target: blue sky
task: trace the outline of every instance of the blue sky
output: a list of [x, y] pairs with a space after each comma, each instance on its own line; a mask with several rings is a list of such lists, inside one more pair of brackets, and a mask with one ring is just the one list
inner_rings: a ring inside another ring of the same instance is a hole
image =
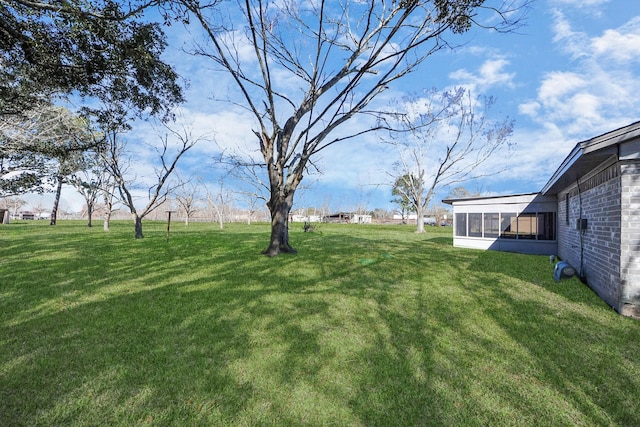
[[[486, 165], [487, 170], [507, 169], [503, 173], [463, 184], [468, 190], [491, 194], [513, 194], [539, 191], [576, 143], [640, 119], [640, 0], [536, 0], [527, 16], [527, 24], [514, 34], [502, 34], [476, 29], [465, 35], [465, 45], [453, 51], [441, 51], [426, 61], [421, 68], [384, 94], [387, 98], [398, 97], [417, 89], [434, 87], [442, 90], [458, 86], [469, 88], [473, 93], [494, 96], [498, 101], [492, 111], [495, 119], [508, 117], [516, 120], [512, 141], [517, 144], [511, 156], [499, 156]], [[392, 208], [389, 171], [396, 154], [378, 143], [376, 136], [333, 146], [318, 159], [322, 175], [306, 178], [298, 194], [296, 207], [328, 205], [335, 210]], [[212, 101], [213, 92], [220, 93], [219, 77], [210, 71], [211, 64], [184, 57], [181, 45], [190, 37], [173, 25], [167, 57], [190, 82], [184, 112], [198, 132], [214, 132], [219, 145], [226, 147], [251, 147], [255, 137], [251, 131], [251, 117], [225, 103]], [[219, 147], [202, 143], [181, 166], [181, 175], [210, 175], [216, 171], [209, 159]], [[69, 188], [63, 195], [65, 202], [74, 209], [80, 201]], [[143, 135], [148, 128], [140, 125], [138, 133]], [[448, 193], [445, 188], [438, 196], [438, 201]]]

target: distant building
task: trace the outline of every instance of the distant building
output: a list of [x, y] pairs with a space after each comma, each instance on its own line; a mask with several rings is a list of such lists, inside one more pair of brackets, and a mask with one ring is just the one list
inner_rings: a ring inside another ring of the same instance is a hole
[[339, 223], [367, 224], [372, 224], [372, 216], [367, 214], [359, 214], [343, 212], [332, 214], [324, 217], [324, 222]]
[[36, 216], [35, 213], [28, 211], [24, 211], [23, 213], [22, 211], [20, 216], [22, 220], [35, 220]]
[[289, 217], [289, 222], [321, 222], [323, 221], [323, 217], [319, 215], [308, 215], [290, 214]]
[[[406, 215], [403, 219], [402, 215], [398, 214], [394, 214], [393, 217], [394, 220], [399, 221], [404, 220], [410, 222], [415, 223], [417, 219], [417, 214], [414, 213]], [[424, 216], [423, 219], [423, 223], [426, 225], [432, 225], [436, 226], [437, 222], [436, 218], [431, 216], [427, 217], [428, 216]]]
[[350, 221], [351, 223], [362, 224], [371, 224], [372, 222], [372, 215], [364, 214], [353, 214]]

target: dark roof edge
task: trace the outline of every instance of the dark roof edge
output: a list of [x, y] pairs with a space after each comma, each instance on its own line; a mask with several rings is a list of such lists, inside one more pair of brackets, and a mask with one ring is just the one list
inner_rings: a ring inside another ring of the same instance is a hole
[[449, 198], [441, 200], [441, 202], [447, 204], [452, 205], [453, 202], [476, 201], [490, 199], [505, 198], [509, 198], [523, 196], [531, 196], [541, 194], [538, 192], [534, 192], [530, 193], [512, 194], [505, 195], [483, 196], [478, 196], [462, 198]]
[[567, 156], [542, 189], [540, 194], [546, 195], [553, 185], [566, 173], [569, 168], [585, 154], [597, 151], [608, 147], [613, 146], [634, 138], [640, 136], [640, 120], [630, 124], [605, 133], [584, 141], [578, 143]]
[[593, 152], [634, 138], [640, 136], [640, 121], [638, 121], [630, 124], [584, 141], [580, 144], [586, 153]]
[[576, 144], [576, 145], [562, 162], [560, 166], [558, 167], [549, 180], [541, 190], [541, 194], [546, 195], [550, 188], [559, 180], [561, 176], [565, 174], [570, 167], [582, 156], [582, 148], [581, 143]]

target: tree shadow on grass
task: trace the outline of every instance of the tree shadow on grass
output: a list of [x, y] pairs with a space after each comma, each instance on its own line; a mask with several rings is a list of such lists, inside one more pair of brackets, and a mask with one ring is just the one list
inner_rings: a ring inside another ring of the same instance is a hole
[[[206, 277], [192, 278], [192, 268], [199, 269], [204, 258], [187, 260], [183, 254], [206, 250], [211, 255], [209, 245], [189, 250], [179, 245], [168, 251], [149, 239], [143, 246], [138, 241], [104, 238], [89, 242], [51, 235], [27, 253], [12, 252], [11, 258], [6, 256], [1, 289], [4, 299], [1, 321], [2, 346], [0, 399], [3, 403], [0, 418], [15, 425], [115, 422], [124, 424], [144, 421], [146, 416], [180, 420], [180, 411], [191, 413], [201, 404], [215, 410], [210, 401], [189, 400], [188, 394], [182, 399], [178, 390], [190, 383], [224, 390], [221, 407], [227, 403], [238, 412], [245, 393], [252, 393], [246, 386], [233, 383], [220, 367], [244, 351], [245, 331], [238, 328], [230, 312], [238, 305], [250, 302], [252, 293], [267, 292], [232, 287], [233, 292], [224, 290], [224, 275], [214, 268], [208, 270], [215, 280]], [[177, 291], [181, 286], [198, 285], [208, 282], [214, 290], [215, 300], [191, 300], [186, 293]], [[226, 269], [222, 254], [220, 269]]]
[[[628, 372], [639, 369], [628, 346], [612, 358], [620, 367], [605, 366], [607, 345], [623, 345], [606, 337], [609, 332], [637, 334], [637, 329], [616, 327], [605, 312], [592, 308], [599, 320], [587, 324], [590, 335], [580, 335], [584, 321], [570, 323], [581, 303], [571, 300], [550, 309], [543, 302], [554, 295], [524, 269], [516, 273], [481, 267], [500, 264], [480, 251], [459, 251], [440, 241], [408, 234], [341, 233], [328, 228], [322, 235], [297, 235], [299, 255], [269, 258], [258, 255], [265, 238], [264, 230], [204, 233], [200, 230], [177, 232], [168, 245], [160, 237], [140, 242], [111, 239], [61, 247], [55, 241], [39, 256], [51, 264], [26, 283], [11, 285], [6, 305], [19, 301], [19, 307], [0, 314], [0, 401], [0, 418], [18, 425], [51, 424], [310, 425], [485, 425], [601, 423], [609, 413], [622, 424], [637, 422], [626, 395], [614, 391], [609, 403], [592, 399], [580, 404], [578, 397], [613, 387], [613, 380], [588, 380], [588, 374], [607, 367], [612, 375], [625, 379], [629, 393], [638, 385]], [[601, 356], [585, 370], [562, 370], [572, 360], [589, 364], [581, 349]], [[11, 258], [11, 266], [26, 275], [27, 263]], [[558, 349], [565, 341], [575, 349], [569, 353]], [[42, 279], [39, 274], [53, 274], [53, 279]], [[616, 413], [614, 405], [627, 405]], [[597, 348], [587, 345], [600, 339]], [[91, 263], [98, 256], [105, 262]]]
[[[355, 399], [352, 390], [361, 384], [353, 368], [373, 359], [367, 353], [378, 344], [368, 335], [382, 327], [362, 314], [378, 315], [375, 301], [362, 298], [373, 288], [379, 296], [393, 291], [394, 281], [406, 280], [406, 276], [390, 276], [394, 263], [404, 258], [403, 244], [390, 240], [373, 247], [373, 240], [329, 237], [325, 245], [333, 251], [327, 259], [310, 250], [306, 256], [267, 258], [256, 255], [263, 237], [252, 232], [231, 237], [240, 240], [230, 252], [226, 234], [205, 237], [195, 234], [176, 235], [168, 246], [150, 238], [144, 242], [107, 238], [85, 243], [54, 237], [42, 242], [28, 260], [19, 255], [11, 260], [12, 273], [2, 290], [11, 290], [15, 308], [2, 313], [2, 418], [18, 425], [80, 423], [193, 423], [204, 420], [221, 424], [297, 424], [304, 422], [352, 424], [360, 419], [345, 402]], [[361, 264], [360, 259], [376, 256], [373, 264]]]
[[[547, 271], [548, 258], [475, 251], [450, 251], [425, 245], [393, 253], [398, 262], [394, 274], [375, 268], [383, 263], [372, 263], [355, 270], [366, 279], [344, 287], [341, 292], [371, 298], [375, 303], [368, 329], [378, 337], [357, 358], [365, 363], [359, 366], [360, 393], [349, 402], [365, 425], [470, 424], [512, 425], [519, 424], [606, 424], [613, 421], [622, 425], [637, 425], [639, 420], [634, 401], [640, 391], [639, 368], [633, 357], [640, 330], [633, 321], [619, 317], [577, 280], [555, 282]], [[427, 273], [422, 279], [426, 287], [420, 287], [418, 274], [401, 274], [402, 267], [422, 262]], [[397, 299], [399, 287], [414, 287], [409, 301]], [[505, 270], [505, 257], [516, 257]]]
[[[249, 384], [239, 384], [224, 371], [227, 364], [247, 351], [245, 331], [215, 303], [203, 307], [190, 305], [192, 312], [186, 313], [171, 305], [180, 304], [180, 297], [169, 290], [152, 289], [147, 291], [113, 297], [105, 301], [90, 303], [28, 321], [2, 332], [10, 349], [3, 358], [3, 419], [26, 425], [52, 424], [138, 423], [147, 419], [180, 421], [180, 411], [192, 410], [187, 406], [202, 404], [205, 396], [228, 414], [241, 411], [237, 404], [251, 395]], [[199, 392], [192, 395], [181, 391], [195, 386]]]
[[495, 251], [478, 251], [477, 261], [468, 267], [469, 271], [507, 276], [517, 280], [521, 280], [536, 286], [546, 291], [554, 293], [575, 303], [596, 307], [608, 307], [603, 301], [576, 277], [564, 278], [559, 281], [555, 281], [553, 275], [555, 266], [546, 255], [532, 255]]
[[[575, 278], [556, 282], [551, 277], [552, 270], [547, 257], [510, 254], [500, 255], [485, 253], [469, 266], [468, 273], [477, 285], [468, 288], [470, 295], [485, 302], [482, 311], [508, 340], [516, 344], [521, 358], [522, 367], [532, 371], [530, 377], [541, 384], [540, 391], [558, 400], [558, 410], [565, 410], [568, 415], [574, 414], [575, 420], [583, 419], [586, 424], [601, 425], [612, 423], [618, 425], [638, 425], [640, 421], [636, 398], [640, 393], [640, 368], [634, 360], [640, 338], [640, 325], [630, 319], [619, 316], [603, 302], [587, 287]], [[516, 257], [517, 261], [509, 263], [515, 268], [493, 268], [510, 257]], [[539, 273], [549, 269], [548, 275]]]
[[453, 245], [453, 237], [444, 237], [440, 236], [442, 237], [431, 237], [427, 239], [430, 242], [438, 245], [451, 246]]

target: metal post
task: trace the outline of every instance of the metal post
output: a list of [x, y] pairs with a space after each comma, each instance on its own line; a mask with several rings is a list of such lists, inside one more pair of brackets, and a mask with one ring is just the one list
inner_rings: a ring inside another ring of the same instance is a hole
[[167, 232], [166, 239], [169, 243], [170, 233], [171, 214], [175, 211], [166, 211], [168, 214]]

